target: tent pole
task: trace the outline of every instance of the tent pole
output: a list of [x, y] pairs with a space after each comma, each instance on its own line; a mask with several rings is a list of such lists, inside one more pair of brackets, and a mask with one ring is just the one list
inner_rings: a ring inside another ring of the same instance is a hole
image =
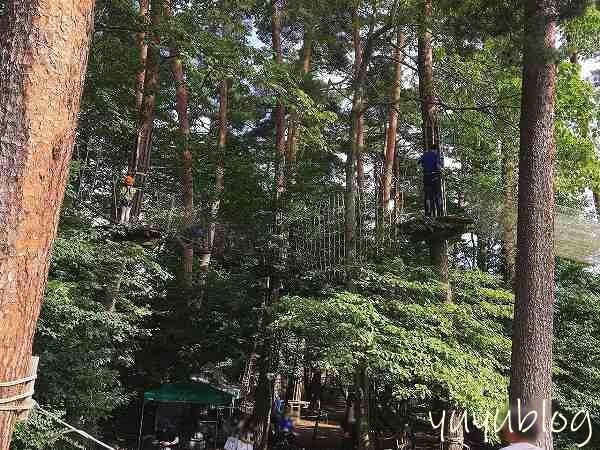
[[142, 444], [141, 440], [142, 436], [143, 428], [144, 410], [146, 402], [147, 401], [143, 400], [141, 411], [141, 415], [140, 422], [138, 437], [138, 450], [141, 450], [141, 446]]

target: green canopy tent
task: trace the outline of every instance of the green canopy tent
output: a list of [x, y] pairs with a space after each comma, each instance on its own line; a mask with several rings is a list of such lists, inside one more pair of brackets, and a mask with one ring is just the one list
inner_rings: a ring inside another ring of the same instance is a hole
[[159, 388], [144, 393], [144, 402], [152, 401], [163, 402], [177, 402], [192, 403], [215, 406], [229, 406], [235, 398], [233, 394], [217, 388], [207, 383], [197, 382], [165, 384]]
[[183, 383], [173, 383], [165, 384], [156, 389], [144, 393], [139, 430], [138, 445], [138, 449], [141, 449], [142, 439], [142, 432], [144, 420], [144, 411], [145, 407], [148, 402], [154, 402], [168, 404], [189, 404], [204, 405], [210, 407], [224, 407], [233, 406], [234, 400], [238, 397], [233, 393], [216, 387], [204, 382], [185, 382]]

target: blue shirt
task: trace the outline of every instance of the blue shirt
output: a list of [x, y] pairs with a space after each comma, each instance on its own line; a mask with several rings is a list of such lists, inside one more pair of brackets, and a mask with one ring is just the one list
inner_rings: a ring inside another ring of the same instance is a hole
[[433, 151], [429, 150], [429, 151], [424, 152], [419, 161], [423, 168], [424, 173], [429, 174], [435, 173], [440, 171], [441, 167], [440, 159], [439, 154]]
[[294, 427], [293, 421], [292, 419], [288, 417], [283, 417], [285, 418], [282, 418], [279, 424], [280, 430], [285, 432], [289, 432], [293, 431]]
[[284, 400], [279, 398], [276, 398], [273, 403], [273, 408], [275, 411], [275, 412], [280, 414], [283, 413], [284, 405]]

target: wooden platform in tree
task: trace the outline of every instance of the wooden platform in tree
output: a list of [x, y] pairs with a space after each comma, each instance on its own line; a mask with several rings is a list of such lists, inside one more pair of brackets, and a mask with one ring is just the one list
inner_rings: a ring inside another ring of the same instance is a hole
[[163, 237], [163, 233], [159, 230], [154, 229], [141, 226], [134, 226], [130, 227], [120, 226], [113, 226], [111, 236], [112, 240], [119, 242], [133, 242], [143, 246], [155, 246]]
[[415, 241], [426, 241], [434, 238], [439, 239], [449, 239], [458, 238], [467, 231], [468, 227], [473, 224], [473, 219], [465, 217], [448, 215], [440, 217], [430, 217], [421, 215], [413, 217], [398, 225], [400, 232], [408, 236]]

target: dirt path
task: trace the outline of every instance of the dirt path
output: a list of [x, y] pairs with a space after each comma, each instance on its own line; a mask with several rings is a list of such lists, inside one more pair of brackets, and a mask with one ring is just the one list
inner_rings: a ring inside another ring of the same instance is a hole
[[317, 430], [316, 439], [314, 431], [315, 421], [311, 420], [301, 419], [296, 421], [296, 429], [299, 434], [298, 441], [298, 448], [315, 449], [340, 449], [343, 435], [339, 423], [330, 420], [326, 423], [320, 422]]

